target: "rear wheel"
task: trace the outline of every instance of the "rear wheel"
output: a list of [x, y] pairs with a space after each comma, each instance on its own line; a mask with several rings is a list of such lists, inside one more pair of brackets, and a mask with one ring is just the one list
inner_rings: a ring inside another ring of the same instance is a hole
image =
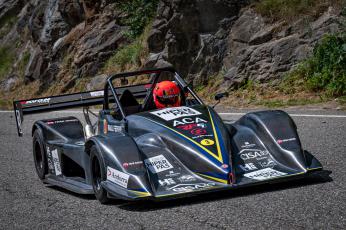
[[96, 197], [100, 202], [100, 203], [105, 204], [109, 202], [109, 198], [107, 196], [107, 191], [101, 186], [101, 182], [105, 180], [106, 180], [106, 173], [105, 168], [102, 161], [99, 153], [96, 147], [94, 146], [93, 145], [90, 151], [90, 164], [91, 170], [92, 184], [94, 192]]
[[38, 129], [36, 130], [35, 131], [33, 137], [33, 154], [36, 171], [38, 176], [41, 180], [45, 179], [45, 175], [48, 173], [48, 169], [46, 153], [45, 151], [43, 139], [41, 133], [42, 132]]

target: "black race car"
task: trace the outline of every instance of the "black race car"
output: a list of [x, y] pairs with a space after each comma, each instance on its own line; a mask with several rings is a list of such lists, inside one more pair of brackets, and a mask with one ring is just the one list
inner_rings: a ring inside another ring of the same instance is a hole
[[[302, 148], [295, 123], [287, 113], [277, 110], [248, 113], [234, 123], [224, 122], [213, 108], [205, 105], [172, 67], [117, 74], [109, 76], [103, 90], [78, 93], [66, 95], [15, 101], [14, 108], [19, 137], [22, 135], [22, 125], [24, 115], [58, 110], [76, 107], [83, 107], [85, 121], [81, 122], [77, 117], [70, 116], [36, 121], [32, 128], [34, 160], [38, 176], [43, 182], [58, 186], [80, 194], [94, 194], [101, 203], [106, 203], [111, 198], [132, 200], [145, 199], [164, 199], [235, 188], [297, 178], [313, 171], [322, 169], [320, 162]], [[167, 79], [175, 82], [181, 89], [182, 106], [160, 109], [155, 108], [152, 92], [157, 83]], [[88, 107], [103, 105], [97, 116]], [[226, 94], [218, 94], [218, 100]]]

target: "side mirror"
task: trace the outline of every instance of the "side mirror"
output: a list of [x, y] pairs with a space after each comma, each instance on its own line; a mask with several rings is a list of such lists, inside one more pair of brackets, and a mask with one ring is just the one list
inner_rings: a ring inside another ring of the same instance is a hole
[[220, 100], [225, 97], [228, 97], [229, 95], [229, 93], [227, 92], [222, 92], [224, 93], [219, 93], [215, 95], [214, 99], [217, 101], [216, 104], [215, 104], [211, 107], [213, 108], [220, 103]]

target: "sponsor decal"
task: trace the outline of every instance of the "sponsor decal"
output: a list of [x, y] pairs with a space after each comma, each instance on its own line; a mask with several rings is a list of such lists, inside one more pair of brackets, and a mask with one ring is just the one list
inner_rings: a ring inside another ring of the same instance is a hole
[[257, 180], [265, 180], [282, 176], [287, 175], [287, 173], [282, 172], [275, 170], [271, 168], [266, 168], [264, 169], [263, 169], [256, 171], [244, 174], [245, 177]]
[[204, 139], [199, 142], [204, 146], [207, 146], [214, 145], [215, 142], [213, 140], [209, 139]]
[[[173, 127], [189, 124], [196, 124], [192, 126], [187, 126], [193, 128], [194, 127], [198, 127], [205, 128], [206, 126], [206, 125], [202, 123], [207, 123], [207, 121], [203, 119], [198, 117], [194, 118], [187, 117], [180, 120], [174, 120], [173, 123]], [[190, 129], [185, 129], [185, 130], [189, 130]]]
[[203, 120], [204, 123], [199, 123], [196, 125], [201, 128], [206, 128], [207, 126], [205, 123], [207, 123], [207, 121]]
[[205, 183], [187, 184], [179, 184], [172, 187], [168, 190], [173, 190], [175, 192], [192, 192], [190, 191], [205, 189], [210, 188], [216, 185], [215, 183], [209, 182], [210, 183]]
[[192, 128], [197, 127], [197, 124], [185, 124], [187, 125], [183, 125], [177, 126], [177, 128], [182, 129], [188, 131], [186, 130], [191, 130]]
[[257, 159], [257, 160], [264, 159], [269, 155], [269, 152], [265, 150], [265, 151], [260, 150], [256, 149], [245, 149], [240, 152], [240, 157], [242, 160]]
[[177, 183], [171, 178], [167, 178], [163, 180], [158, 180], [159, 184], [162, 186], [167, 186], [172, 185]]
[[191, 108], [183, 106], [184, 107], [179, 107], [167, 108], [156, 111], [151, 112], [151, 114], [153, 114], [167, 121], [182, 117], [191, 116], [200, 115], [201, 113]]
[[58, 150], [56, 149], [55, 149], [51, 151], [54, 167], [55, 171], [55, 175], [57, 176], [62, 174], [59, 158], [58, 154]]
[[123, 167], [126, 168], [140, 166], [144, 163], [141, 161], [136, 161], [134, 162], [127, 162], [123, 163]]
[[122, 187], [127, 188], [129, 177], [130, 175], [117, 170], [112, 168], [108, 166], [107, 167], [107, 180], [108, 180]]
[[108, 131], [113, 132], [122, 132], [122, 126], [110, 125], [108, 125]]
[[173, 167], [166, 158], [162, 155], [159, 155], [154, 157], [146, 159], [145, 162], [145, 163], [147, 167], [152, 173], [156, 173], [168, 170], [173, 168]]
[[277, 143], [280, 144], [287, 142], [294, 141], [296, 141], [296, 138], [290, 138], [288, 139], [281, 139], [277, 140]]
[[246, 163], [248, 164], [240, 165], [239, 165], [242, 170], [245, 171], [250, 171], [259, 169], [253, 164], [255, 163]]
[[169, 173], [164, 176], [166, 177], [175, 177], [180, 175], [180, 172], [169, 171]]
[[267, 168], [271, 167], [271, 168], [275, 166], [276, 164], [273, 160], [269, 159], [267, 159], [267, 160], [259, 162], [259, 164], [260, 164], [262, 168]]
[[181, 183], [190, 182], [196, 181], [196, 178], [190, 175], [184, 175], [178, 178], [178, 179]]
[[70, 122], [78, 122], [78, 119], [69, 119], [65, 120], [60, 120], [50, 121], [46, 121], [46, 124], [49, 125], [58, 124]]
[[47, 147], [47, 159], [49, 171], [50, 169], [51, 171], [54, 170], [54, 164], [53, 164], [51, 152], [49, 147]]
[[240, 147], [243, 148], [251, 148], [257, 145], [255, 144], [251, 144], [248, 142], [244, 142], [244, 144]]
[[192, 139], [205, 138], [215, 137], [214, 136], [213, 134], [207, 134], [207, 135], [193, 136], [192, 135]]
[[21, 104], [25, 104], [25, 105], [29, 104], [33, 104], [40, 103], [40, 104], [45, 103], [49, 103], [51, 99], [52, 98], [45, 98], [43, 99], [38, 99], [26, 101], [22, 101]]
[[207, 133], [206, 129], [198, 128], [194, 128], [196, 129], [192, 129], [190, 132], [191, 134], [196, 136], [205, 135]]
[[104, 96], [104, 91], [102, 90], [100, 91], [90, 92], [90, 96], [93, 97], [97, 97]]

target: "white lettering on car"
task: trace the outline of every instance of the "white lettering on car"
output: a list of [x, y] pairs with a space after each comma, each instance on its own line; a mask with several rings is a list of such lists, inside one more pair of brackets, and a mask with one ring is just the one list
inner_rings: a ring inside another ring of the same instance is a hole
[[130, 175], [126, 173], [119, 171], [108, 166], [107, 169], [107, 180], [108, 180], [122, 187], [127, 188], [128, 182]]
[[167, 108], [156, 111], [150, 112], [150, 113], [155, 115], [167, 121], [182, 117], [191, 116], [200, 115], [201, 113], [194, 109], [188, 107], [182, 106], [184, 107], [177, 107]]
[[251, 178], [251, 179], [260, 180], [260, 181], [265, 180], [282, 176], [287, 175], [287, 173], [282, 172], [275, 170], [271, 168], [267, 168], [263, 169], [256, 171], [244, 174], [244, 177]]
[[55, 149], [51, 151], [52, 156], [54, 165], [55, 172], [55, 176], [56, 174], [57, 176], [62, 174], [59, 158], [58, 153], [58, 151], [59, 150]]
[[195, 119], [188, 117], [186, 118], [184, 118], [180, 120], [174, 120], [173, 122], [173, 126], [175, 127], [179, 125], [191, 124], [196, 123], [196, 124], [201, 123], [207, 123], [207, 121], [201, 118], [197, 117]]
[[104, 92], [105, 91], [102, 90], [98, 91], [90, 92], [90, 96], [93, 97], [97, 97], [104, 96]]
[[264, 151], [256, 149], [242, 149], [244, 150], [240, 151], [240, 158], [243, 160], [256, 159], [260, 159], [264, 157], [269, 155], [269, 152], [266, 150]]
[[239, 165], [242, 170], [245, 171], [257, 170], [258, 168], [253, 164], [255, 163], [246, 163], [248, 164], [240, 165]]
[[172, 185], [177, 183], [171, 178], [165, 178], [167, 179], [159, 180], [158, 181], [161, 186], [167, 186]]
[[205, 183], [187, 184], [179, 184], [174, 186], [169, 189], [172, 190], [176, 192], [190, 192], [196, 190], [206, 189], [212, 187], [216, 185], [216, 184], [211, 182], [209, 183]]
[[146, 167], [153, 173], [156, 173], [168, 170], [173, 168], [173, 167], [167, 159], [162, 155], [157, 155], [159, 156], [152, 157], [145, 160]]
[[49, 103], [51, 98], [45, 98], [43, 99], [39, 99], [31, 100], [23, 102], [23, 104], [28, 104], [43, 103]]

